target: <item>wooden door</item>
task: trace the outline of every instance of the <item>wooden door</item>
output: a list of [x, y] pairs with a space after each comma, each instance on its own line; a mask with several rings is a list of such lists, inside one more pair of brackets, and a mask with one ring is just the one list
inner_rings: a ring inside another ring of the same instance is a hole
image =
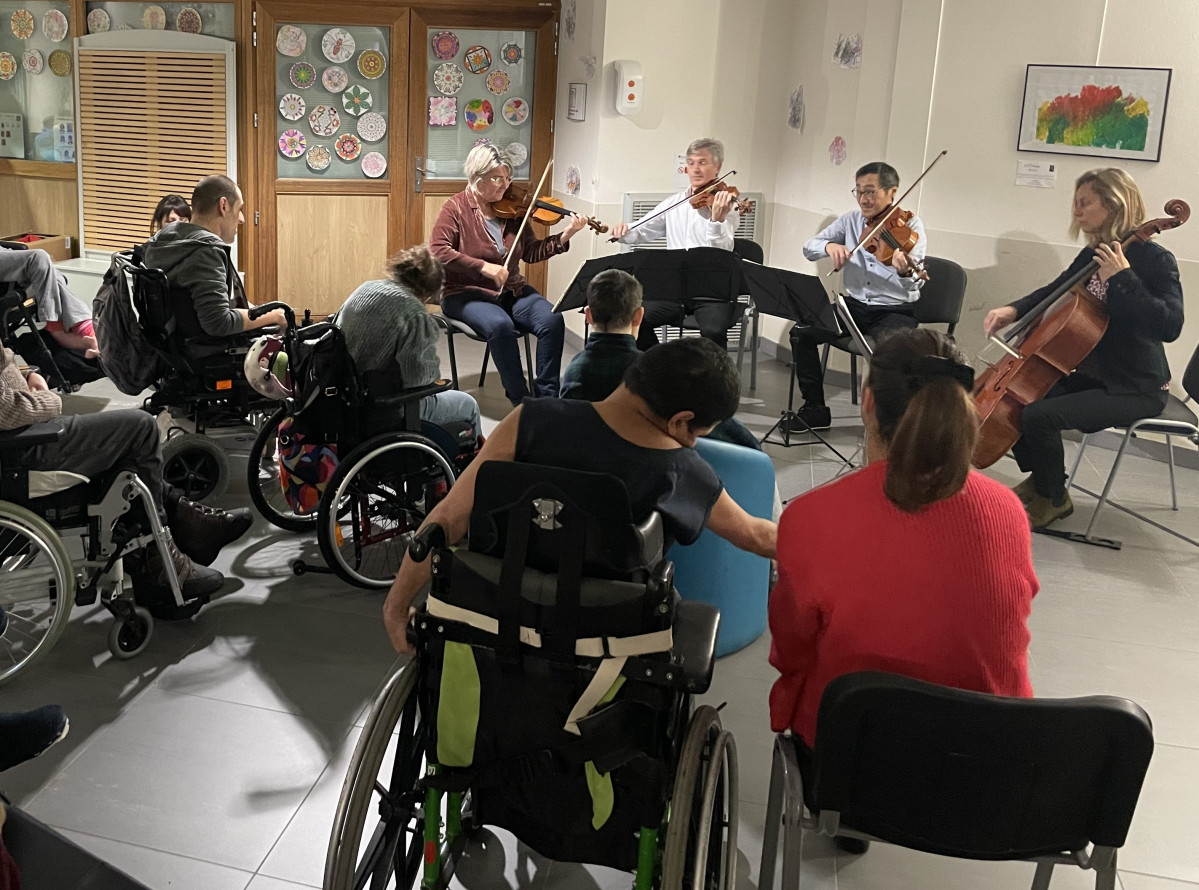
[[409, 10], [399, 6], [297, 2], [260, 2], [255, 5], [256, 107], [259, 207], [246, 207], [247, 224], [257, 226], [258, 274], [252, 302], [279, 299], [318, 315], [333, 312], [361, 282], [383, 277], [386, 258], [404, 243], [410, 193], [408, 149], [410, 94], [404, 75], [409, 68]]
[[[507, 149], [514, 142], [526, 148], [526, 160], [514, 170], [516, 182], [535, 187], [552, 154], [557, 57], [557, 10], [547, 4], [547, 8], [451, 10], [413, 9], [410, 19], [408, 91], [409, 160], [406, 172], [410, 191], [407, 203], [406, 235], [409, 243], [425, 242], [446, 199], [467, 187], [460, 163], [478, 138], [488, 138]], [[523, 270], [531, 285], [544, 294], [548, 275], [544, 263]], [[435, 75], [442, 65], [458, 69], [461, 85], [455, 92]], [[521, 112], [519, 104], [507, 104], [516, 99], [524, 101], [527, 117], [514, 124]], [[489, 103], [491, 122], [485, 128], [475, 129], [487, 116], [483, 101]], [[542, 238], [548, 230], [537, 226], [535, 233]]]

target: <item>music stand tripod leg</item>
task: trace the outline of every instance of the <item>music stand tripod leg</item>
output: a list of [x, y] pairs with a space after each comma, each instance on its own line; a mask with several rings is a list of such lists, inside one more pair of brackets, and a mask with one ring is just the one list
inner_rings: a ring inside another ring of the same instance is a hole
[[788, 363], [790, 374], [788, 402], [779, 419], [760, 440], [760, 444], [767, 444], [773, 432], [778, 431], [782, 441], [770, 441], [769, 443], [788, 448], [794, 445], [809, 445], [815, 443], [809, 442], [791, 443], [791, 420], [795, 420], [805, 428], [798, 435], [811, 435], [839, 459], [847, 469], [856, 469], [856, 465], [828, 441], [809, 426], [798, 413], [793, 410], [795, 387], [794, 363]]

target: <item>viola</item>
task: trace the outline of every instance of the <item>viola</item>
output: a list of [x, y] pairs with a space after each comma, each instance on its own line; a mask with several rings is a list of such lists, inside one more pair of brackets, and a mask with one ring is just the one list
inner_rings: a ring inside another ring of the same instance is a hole
[[[908, 224], [914, 216], [913, 212], [904, 210], [894, 204], [881, 213], [866, 221], [863, 237], [870, 235], [862, 245], [862, 249], [874, 255], [880, 262], [889, 265], [895, 251], [899, 250], [908, 256], [919, 240], [919, 236]], [[927, 281], [929, 276], [920, 263], [909, 257], [909, 263], [919, 278]], [[878, 225], [878, 221], [885, 217], [882, 226]], [[871, 229], [876, 230], [871, 234]]]
[[727, 191], [734, 200], [733, 207], [737, 213], [742, 214], [752, 212], [756, 202], [747, 199], [739, 201], [740, 192], [735, 186], [731, 186], [720, 180], [714, 180], [695, 190], [689, 201], [692, 207], [698, 210], [711, 207], [713, 199], [716, 193]]
[[[1108, 318], [1104, 304], [1086, 288], [1098, 265], [1098, 261], [1093, 260], [1037, 305], [998, 342], [1007, 354], [977, 377], [973, 395], [980, 420], [979, 437], [973, 457], [975, 467], [984, 468], [993, 464], [1009, 450], [1021, 436], [1021, 416], [1024, 407], [1044, 397], [1062, 376], [1072, 373], [1095, 347], [1106, 331]], [[1160, 232], [1180, 226], [1189, 219], [1190, 207], [1181, 199], [1173, 199], [1164, 206], [1168, 217], [1149, 221], [1123, 236], [1120, 241], [1124, 247], [1135, 241], [1146, 241]]]
[[[523, 219], [532, 207], [531, 219], [546, 225], [557, 224], [564, 216], [573, 215], [573, 211], [568, 210], [560, 200], [552, 197], [534, 197], [534, 193], [521, 186], [510, 184], [503, 196], [492, 205], [493, 212], [501, 219]], [[607, 233], [610, 228], [594, 218], [586, 217], [587, 225], [597, 233]]]

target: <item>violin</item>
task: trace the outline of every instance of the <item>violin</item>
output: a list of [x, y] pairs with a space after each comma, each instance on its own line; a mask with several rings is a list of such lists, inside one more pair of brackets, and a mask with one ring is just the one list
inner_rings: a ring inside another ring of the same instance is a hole
[[[546, 225], [553, 225], [560, 221], [564, 216], [573, 215], [560, 200], [552, 197], [534, 197], [532, 192], [521, 186], [510, 184], [503, 196], [492, 205], [493, 212], [500, 219], [523, 219], [532, 206], [531, 219]], [[610, 228], [594, 218], [586, 217], [587, 225], [597, 233], [607, 233]]]
[[[877, 230], [862, 245], [862, 249], [874, 255], [880, 262], [889, 265], [896, 249], [908, 256], [919, 240], [919, 236], [908, 224], [914, 216], [913, 212], [903, 210], [894, 204], [886, 210], [867, 221], [863, 236], [870, 234], [872, 228]], [[918, 278], [926, 281], [930, 278], [921, 263], [909, 257], [909, 263]], [[885, 220], [880, 227], [878, 220], [885, 216]]]
[[731, 186], [720, 180], [715, 180], [698, 188], [689, 200], [692, 207], [698, 210], [711, 207], [715, 193], [727, 191], [734, 200], [733, 208], [737, 213], [742, 215], [752, 212], [756, 202], [749, 200], [737, 200], [741, 194], [735, 186]]

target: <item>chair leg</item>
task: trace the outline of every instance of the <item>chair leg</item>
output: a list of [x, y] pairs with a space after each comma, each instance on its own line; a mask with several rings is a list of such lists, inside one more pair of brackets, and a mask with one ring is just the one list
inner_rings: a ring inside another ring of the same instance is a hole
[[1117, 886], [1117, 862], [1118, 850], [1113, 850], [1110, 859], [1102, 865], [1096, 868], [1096, 873], [1095, 886], [1096, 890], [1114, 890]]
[[1166, 434], [1166, 442], [1168, 453], [1172, 503], [1172, 510], [1177, 511], [1178, 507], [1175, 476], [1175, 461], [1172, 443], [1172, 437]]
[[851, 374], [851, 404], [858, 405], [858, 375], [857, 354], [850, 354]]
[[486, 374], [490, 357], [490, 345], [487, 344], [482, 362], [479, 379], [479, 387], [483, 389]]
[[1084, 434], [1080, 442], [1077, 454], [1067, 479], [1066, 484], [1067, 489], [1074, 484], [1075, 477], [1081, 463], [1083, 452], [1088, 443], [1091, 434]]
[[759, 336], [759, 313], [755, 310], [752, 315], [751, 327], [752, 325], [750, 357], [751, 370], [750, 375], [750, 391], [756, 390], [756, 378], [758, 355], [758, 350], [760, 341]]
[[530, 342], [530, 334], [524, 333], [524, 347], [529, 389], [530, 395], [536, 397], [537, 393], [535, 385], [535, 370], [532, 358]]
[[768, 798], [762, 844], [762, 856], [760, 864], [759, 890], [773, 890], [776, 860], [778, 851], [779, 837], [783, 830], [782, 817], [784, 786], [779, 752], [775, 751], [768, 789]]
[[460, 390], [454, 340], [454, 336], [452, 332], [447, 331], [447, 338], [449, 358], [451, 369], [451, 377], [454, 390]]
[[1103, 490], [1090, 521], [1085, 536], [1090, 538], [1097, 521], [1099, 514], [1106, 503], [1120, 464], [1128, 444], [1136, 427], [1130, 427], [1126, 432], [1118, 451]]
[[1054, 869], [1054, 863], [1050, 862], [1038, 862], [1036, 868], [1031, 890], [1048, 890]]

